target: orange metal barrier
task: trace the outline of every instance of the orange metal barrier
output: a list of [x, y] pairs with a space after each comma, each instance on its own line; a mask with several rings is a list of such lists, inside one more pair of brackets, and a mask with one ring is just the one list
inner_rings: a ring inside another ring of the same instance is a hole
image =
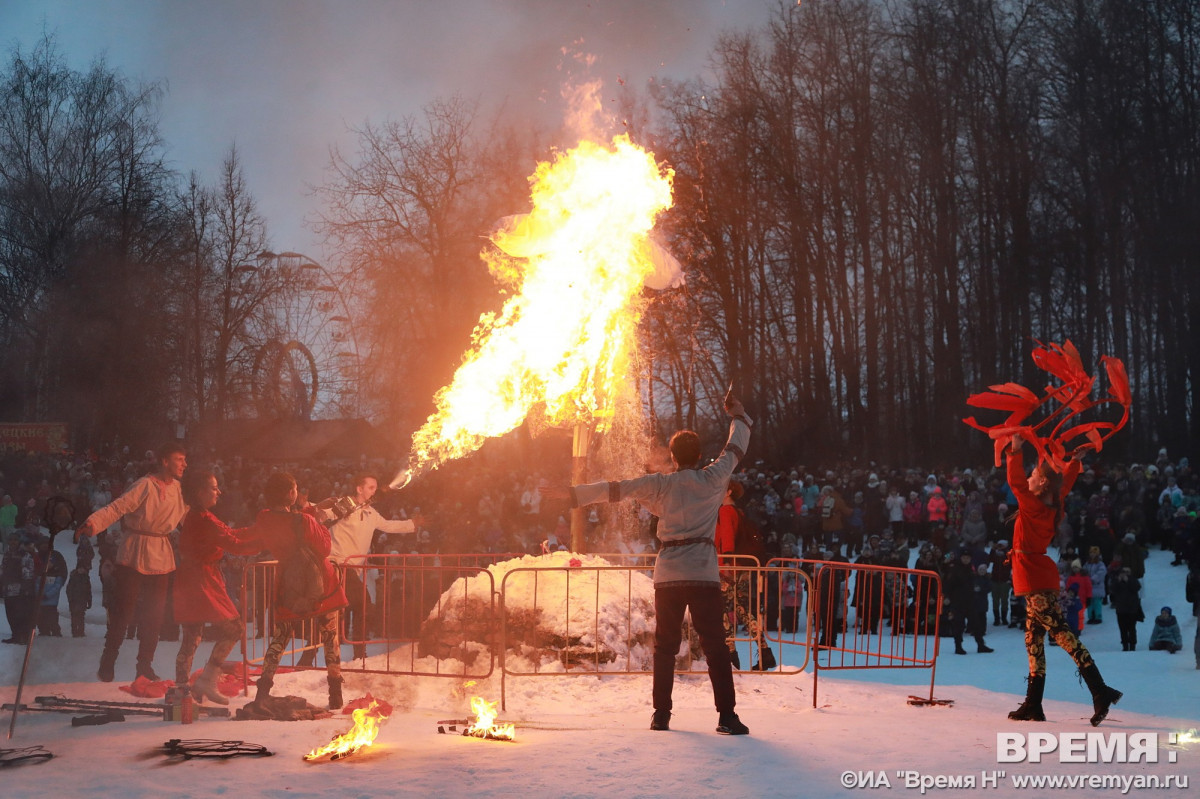
[[775, 559], [769, 564], [794, 565], [812, 575], [807, 615], [807, 639], [813, 650], [813, 704], [817, 704], [818, 680], [821, 671], [886, 668], [930, 668], [930, 696], [932, 700], [939, 643], [939, 614], [942, 603], [941, 583], [937, 573], [906, 568], [795, 559]]
[[[485, 568], [488, 564], [517, 557], [509, 554], [445, 555], [380, 555], [349, 559], [339, 570], [351, 605], [342, 612], [341, 644], [351, 644], [356, 654], [348, 659], [343, 652], [343, 672], [405, 674], [420, 676], [449, 676], [480, 680], [493, 674], [495, 656], [480, 658], [476, 652], [464, 659], [463, 653], [443, 651], [432, 635], [421, 638], [422, 627], [431, 621], [441, 627], [449, 623], [444, 613], [447, 604], [459, 599], [472, 602], [472, 611], [483, 624], [497, 617], [496, 591], [491, 573]], [[260, 561], [246, 568], [241, 597], [245, 618], [254, 631], [245, 637], [242, 656], [247, 667], [262, 664], [274, 620], [271, 600], [277, 561]], [[281, 665], [297, 668], [314, 668], [300, 663], [306, 649], [320, 656], [320, 644], [311, 621], [297, 622], [293, 645], [284, 651]], [[441, 668], [442, 658], [455, 653], [463, 667], [449, 672]], [[462, 577], [471, 578], [463, 582], [454, 595], [445, 593]], [[428, 655], [434, 655], [434, 668], [417, 663]], [[385, 655], [382, 664], [375, 660], [367, 667], [367, 655]]]
[[[645, 570], [636, 566], [515, 567], [501, 580], [501, 707], [506, 708], [507, 677], [589, 676], [652, 673], [654, 637], [652, 585], [643, 582], [642, 592], [635, 591], [635, 573]], [[722, 576], [734, 593], [732, 603], [742, 605], [748, 618], [759, 619], [767, 586], [789, 580], [806, 583], [809, 577], [794, 567], [758, 567], [756, 559], [744, 556], [722, 557]], [[522, 626], [523, 619], [514, 624], [504, 598], [516, 591], [522, 596], [521, 614], [565, 620], [560, 640], [547, 647], [560, 655], [553, 669], [540, 664], [545, 651], [532, 651], [532, 668], [519, 668], [507, 657], [510, 652], [530, 650], [528, 642], [513, 633], [514, 627]], [[798, 674], [807, 666], [807, 643], [779, 639], [776, 643], [804, 646], [804, 656], [798, 664], [781, 649], [775, 666], [760, 673]], [[613, 613], [602, 613], [602, 598], [615, 594], [623, 597], [624, 614], [616, 628], [612, 627]], [[735, 640], [763, 643], [748, 630], [744, 635], [739, 632]], [[685, 642], [693, 638], [685, 620]], [[613, 649], [612, 643], [620, 642], [623, 655]], [[572, 666], [587, 666], [587, 670], [569, 671]], [[675, 673], [691, 673], [691, 668], [681, 668]]]
[[[355, 657], [343, 659], [343, 671], [482, 679], [491, 676], [500, 660], [502, 707], [508, 676], [521, 677], [651, 673], [653, 668], [653, 599], [644, 607], [635, 607], [634, 574], [650, 576], [656, 556], [651, 553], [598, 555], [623, 565], [574, 567], [518, 567], [505, 574], [498, 592], [488, 566], [520, 555], [483, 553], [451, 555], [377, 555], [352, 558], [341, 569], [351, 606], [343, 615], [343, 642], [357, 649]], [[938, 575], [912, 569], [796, 559], [773, 559], [764, 567], [748, 556], [721, 556], [721, 572], [742, 622], [752, 620], [759, 634], [748, 624], [736, 625], [735, 640], [758, 648], [758, 665], [762, 665], [763, 647], [778, 649], [775, 666], [755, 672], [747, 665], [740, 673], [798, 674], [813, 665], [813, 703], [816, 707], [819, 675], [821, 671], [874, 668], [929, 668], [931, 700], [939, 645], [938, 612], [943, 601]], [[240, 596], [244, 617], [252, 630], [243, 641], [243, 661], [247, 667], [262, 663], [273, 620], [270, 598], [277, 561], [262, 561], [247, 566]], [[546, 642], [530, 670], [508, 656], [530, 646], [517, 632], [527, 620], [513, 619], [503, 597], [516, 589], [532, 596], [532, 605], [522, 604], [522, 613], [536, 616], [548, 609], [566, 617], [561, 640]], [[459, 601], [469, 602], [472, 621], [500, 629], [496, 646], [465, 648], [439, 642], [436, 632], [458, 622], [445, 610]], [[298, 668], [306, 649], [319, 655], [319, 642], [310, 622], [297, 623], [293, 647], [285, 650], [282, 665]], [[601, 596], [624, 596], [618, 629], [612, 627], [613, 611], [601, 614]], [[610, 659], [598, 642], [621, 640], [625, 654], [620, 662]], [[556, 652], [562, 665], [551, 669], [538, 665], [547, 650]], [[442, 669], [443, 658], [454, 656], [454, 669]], [[373, 657], [368, 669], [366, 655], [384, 655], [382, 662]]]

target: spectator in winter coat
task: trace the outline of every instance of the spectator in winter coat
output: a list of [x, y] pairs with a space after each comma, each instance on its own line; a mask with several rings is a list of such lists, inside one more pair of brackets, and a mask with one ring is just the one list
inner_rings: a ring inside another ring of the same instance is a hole
[[10, 629], [10, 635], [2, 643], [25, 644], [37, 621], [37, 600], [34, 594], [38, 569], [32, 540], [17, 531], [9, 535], [8, 546], [0, 563], [0, 587], [3, 591], [6, 616]]
[[1164, 606], [1157, 617], [1151, 635], [1149, 645], [1149, 650], [1165, 650], [1172, 654], [1182, 649], [1182, 635], [1180, 627], [1169, 606]]
[[1087, 604], [1087, 624], [1102, 624], [1102, 609], [1107, 593], [1107, 568], [1102, 559], [1100, 548], [1094, 545], [1089, 551], [1088, 561], [1084, 565], [1084, 569], [1091, 582], [1092, 595]]
[[1069, 629], [1074, 635], [1079, 636], [1082, 630], [1082, 626], [1080, 617], [1083, 611], [1083, 603], [1079, 595], [1079, 583], [1072, 583], [1060, 594], [1060, 604], [1064, 618]]
[[966, 518], [962, 525], [961, 537], [963, 546], [967, 547], [973, 551], [978, 550], [982, 551], [985, 547], [988, 533], [987, 526], [983, 519], [982, 509], [977, 507], [968, 511]]
[[905, 537], [911, 542], [915, 543], [926, 538], [926, 528], [924, 518], [924, 505], [916, 491], [911, 491], [903, 507], [903, 529]]
[[904, 531], [904, 500], [900, 495], [897, 488], [891, 486], [888, 495], [884, 501], [887, 514], [888, 522], [893, 532], [893, 535], [898, 538]]
[[[965, 549], [959, 551], [957, 558], [947, 566], [943, 582], [944, 594], [949, 600], [948, 618], [951, 624], [951, 631], [955, 640], [955, 654], [963, 655], [968, 654], [963, 647], [963, 637], [967, 629], [967, 622], [978, 613], [977, 604], [976, 570], [972, 565], [971, 553]], [[978, 653], [993, 652], [985, 643], [983, 634], [984, 630], [976, 626], [969, 631], [976, 641]], [[986, 627], [986, 610], [982, 627]], [[986, 601], [986, 593], [982, 599]]]
[[935, 485], [930, 492], [925, 504], [925, 515], [928, 521], [930, 539], [938, 546], [945, 546], [945, 530], [947, 522], [948, 505], [942, 493], [941, 487]]
[[1144, 617], [1139, 596], [1142, 583], [1133, 576], [1130, 568], [1122, 566], [1113, 580], [1110, 596], [1111, 605], [1117, 617], [1123, 651], [1135, 651], [1137, 642], [1137, 631], [1136, 626]]
[[38, 615], [37, 627], [40, 635], [55, 637], [61, 637], [62, 633], [58, 614], [58, 606], [62, 590], [65, 586], [68, 574], [67, 564], [63, 555], [56, 550], [50, 550], [50, 539], [43, 537], [38, 546], [38, 556], [41, 563], [45, 563], [45, 559], [49, 557], [49, 565], [46, 572]]
[[[989, 605], [989, 597], [993, 589], [993, 583], [988, 572], [988, 566], [985, 562], [976, 566], [976, 571], [973, 581], [973, 589], [974, 593], [972, 611], [968, 619], [968, 629], [979, 644], [986, 632], [987, 624], [987, 613]], [[979, 652], [984, 653], [993, 651], [983, 643], [978, 649]]]
[[1194, 653], [1196, 661], [1196, 668], [1200, 671], [1200, 559], [1192, 560], [1186, 582], [1185, 590], [1186, 599], [1192, 604], [1192, 614], [1197, 620], [1197, 630], [1194, 642]]
[[1139, 581], [1145, 577], [1145, 552], [1137, 541], [1134, 533], [1128, 532], [1123, 537], [1116, 550], [1115, 557], [1119, 558], [1123, 566], [1131, 569], [1132, 576]]
[[[1090, 577], [1083, 570], [1082, 565], [1077, 559], [1070, 564], [1068, 577], [1065, 582], [1065, 587], [1069, 589], [1074, 586], [1082, 607], [1086, 608], [1093, 595], [1093, 587]], [[1077, 635], [1080, 633], [1075, 631]]]
[[993, 624], [997, 626], [1009, 624], [1009, 598], [1011, 587], [1011, 567], [1008, 562], [1009, 554], [1007, 541], [1002, 539], [994, 544], [988, 557], [991, 567], [993, 618]]
[[851, 510], [841, 495], [832, 485], [827, 485], [822, 488], [821, 498], [818, 503], [818, 509], [824, 545], [840, 553], [845, 533], [846, 523], [851, 514]]

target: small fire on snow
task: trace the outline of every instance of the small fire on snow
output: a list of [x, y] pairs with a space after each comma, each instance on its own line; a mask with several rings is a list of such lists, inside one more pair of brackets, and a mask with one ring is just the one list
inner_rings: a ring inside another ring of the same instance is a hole
[[498, 713], [497, 708], [498, 702], [489, 702], [481, 697], [476, 696], [471, 699], [472, 710], [476, 715], [476, 721], [463, 730], [463, 735], [489, 739], [509, 741], [515, 740], [515, 725], [511, 723], [495, 724]]
[[388, 718], [388, 714], [377, 701], [372, 700], [368, 706], [355, 709], [352, 713], [353, 725], [350, 730], [334, 737], [329, 744], [309, 752], [303, 758], [309, 762], [326, 757], [331, 761], [341, 759], [354, 754], [364, 747], [372, 745], [376, 738], [383, 723]]

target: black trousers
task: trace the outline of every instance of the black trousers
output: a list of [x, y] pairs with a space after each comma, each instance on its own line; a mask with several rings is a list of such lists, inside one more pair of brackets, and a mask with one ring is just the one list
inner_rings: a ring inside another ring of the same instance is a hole
[[675, 661], [682, 639], [682, 623], [685, 610], [690, 610], [692, 624], [699, 637], [706, 661], [717, 712], [733, 712], [735, 704], [735, 694], [730, 654], [726, 645], [723, 621], [724, 598], [719, 585], [709, 587], [677, 586], [655, 587], [656, 620], [653, 688], [653, 707], [657, 710], [671, 711]]
[[1137, 643], [1137, 612], [1117, 613], [1118, 623], [1122, 645], [1135, 648]]
[[37, 600], [32, 596], [13, 596], [5, 598], [5, 610], [11, 633], [9, 638], [19, 643], [27, 643], [30, 633], [36, 624], [36, 616], [38, 609]]
[[137, 628], [139, 644], [137, 663], [139, 668], [151, 666], [156, 650], [165, 610], [169, 574], [146, 575], [128, 566], [116, 565], [115, 570], [115, 585], [112, 603], [109, 610], [103, 659], [115, 660], [128, 628], [139, 608], [139, 597], [141, 602]]

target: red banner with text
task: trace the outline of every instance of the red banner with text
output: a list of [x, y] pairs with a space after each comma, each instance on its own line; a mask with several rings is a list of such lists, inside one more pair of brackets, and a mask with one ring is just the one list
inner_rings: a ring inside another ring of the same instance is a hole
[[12, 450], [42, 453], [61, 452], [67, 445], [68, 427], [66, 423], [0, 423], [0, 450]]

